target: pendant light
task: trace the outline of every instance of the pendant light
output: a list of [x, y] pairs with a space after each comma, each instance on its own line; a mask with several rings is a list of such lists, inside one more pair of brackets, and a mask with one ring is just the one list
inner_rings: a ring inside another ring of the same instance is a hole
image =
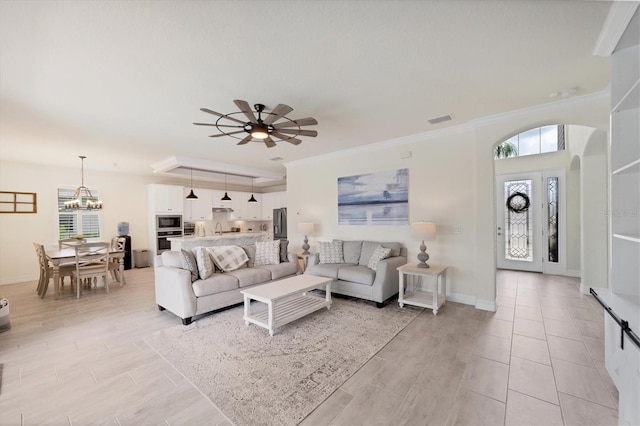
[[81, 186], [77, 188], [72, 199], [65, 202], [64, 204], [66, 209], [75, 209], [79, 210], [82, 209], [82, 205], [83, 193], [84, 191], [84, 197], [86, 200], [86, 210], [98, 209], [102, 209], [103, 206], [102, 201], [93, 196], [90, 190], [84, 184], [84, 160], [87, 156], [78, 156], [81, 160]]
[[253, 192], [254, 192], [254, 179], [252, 176], [252, 193], [250, 199], [247, 201], [253, 203], [259, 202], [255, 199]]
[[223, 197], [222, 196], [221, 201], [232, 201], [230, 197], [228, 196], [227, 189], [227, 176], [225, 172], [225, 193]]
[[192, 176], [193, 178], [193, 171], [191, 167], [191, 179], [190, 183], [191, 183], [190, 187], [191, 187], [190, 193], [186, 196], [186, 199], [191, 200], [193, 200], [198, 199], [198, 198], [194, 192], [193, 189], [193, 181]]

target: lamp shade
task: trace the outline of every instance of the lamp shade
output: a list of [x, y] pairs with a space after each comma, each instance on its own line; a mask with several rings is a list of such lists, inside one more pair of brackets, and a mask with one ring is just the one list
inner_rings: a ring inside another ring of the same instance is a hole
[[436, 224], [431, 222], [414, 222], [411, 226], [412, 236], [413, 238], [425, 241], [434, 240], [437, 234], [436, 229]]
[[306, 235], [313, 233], [314, 229], [314, 223], [310, 222], [299, 222], [297, 226], [298, 231]]

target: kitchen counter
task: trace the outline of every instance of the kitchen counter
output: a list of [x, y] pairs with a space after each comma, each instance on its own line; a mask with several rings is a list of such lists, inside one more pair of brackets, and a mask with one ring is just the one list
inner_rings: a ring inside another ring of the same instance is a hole
[[182, 249], [191, 249], [198, 246], [203, 246], [207, 247], [227, 245], [246, 245], [261, 241], [266, 241], [269, 237], [269, 232], [248, 232], [244, 233], [240, 232], [232, 232], [228, 233], [224, 233], [221, 235], [214, 235], [201, 237], [195, 236], [168, 238], [171, 243], [171, 251], [179, 251]]

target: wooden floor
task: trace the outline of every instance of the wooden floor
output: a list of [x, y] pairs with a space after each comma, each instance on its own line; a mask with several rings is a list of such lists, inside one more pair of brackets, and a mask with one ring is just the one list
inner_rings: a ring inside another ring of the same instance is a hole
[[[430, 311], [424, 311], [372, 359], [303, 421], [304, 425], [407, 424], [616, 424], [617, 393], [604, 369], [602, 311], [592, 297], [579, 294], [577, 280], [538, 274], [501, 271], [498, 275], [498, 312], [491, 313], [448, 302], [435, 318]], [[123, 289], [113, 284], [109, 295], [100, 288], [75, 299], [67, 283], [63, 299], [53, 300], [51, 288], [45, 300], [36, 296], [36, 282], [0, 286], [0, 296], [10, 299], [12, 329], [0, 334], [0, 425], [206, 425], [231, 424], [222, 413], [185, 378], [141, 340], [159, 329], [179, 325], [181, 321], [169, 312], [159, 312], [154, 301], [153, 268], [126, 270], [127, 284]]]

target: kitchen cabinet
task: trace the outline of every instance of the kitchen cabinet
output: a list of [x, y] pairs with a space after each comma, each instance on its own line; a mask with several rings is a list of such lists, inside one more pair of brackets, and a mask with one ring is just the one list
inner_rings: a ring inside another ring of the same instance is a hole
[[250, 195], [242, 192], [234, 191], [233, 193], [229, 192], [229, 196], [232, 198], [231, 205], [233, 209], [233, 213], [231, 213], [231, 220], [248, 220], [248, 210], [247, 201]]
[[224, 196], [225, 192], [224, 190], [211, 190], [212, 196], [212, 207], [223, 208], [232, 208], [233, 197], [232, 193], [228, 190], [228, 194], [232, 199], [232, 201], [223, 201], [220, 199]]
[[261, 214], [263, 220], [273, 220], [273, 210], [275, 205], [274, 200], [274, 193], [263, 193], [262, 196]]
[[[262, 220], [262, 194], [253, 193], [253, 197], [258, 201], [254, 203], [247, 202], [247, 214], [248, 220]], [[251, 196], [251, 194], [247, 194], [247, 201]]]
[[[212, 207], [213, 191], [209, 189], [194, 188], [194, 193], [199, 198], [191, 200], [184, 198], [184, 216], [185, 220], [195, 221], [206, 220], [212, 220]], [[191, 189], [189, 188], [184, 188], [184, 196], [188, 195]]]
[[183, 210], [183, 186], [151, 184], [148, 187], [149, 202], [150, 212], [157, 214], [164, 214], [169, 213], [178, 214], [182, 214]]
[[287, 206], [287, 195], [286, 191], [280, 191], [278, 192], [274, 192], [261, 194], [262, 196], [262, 208], [261, 208], [263, 220], [273, 220], [273, 209], [283, 208]]

